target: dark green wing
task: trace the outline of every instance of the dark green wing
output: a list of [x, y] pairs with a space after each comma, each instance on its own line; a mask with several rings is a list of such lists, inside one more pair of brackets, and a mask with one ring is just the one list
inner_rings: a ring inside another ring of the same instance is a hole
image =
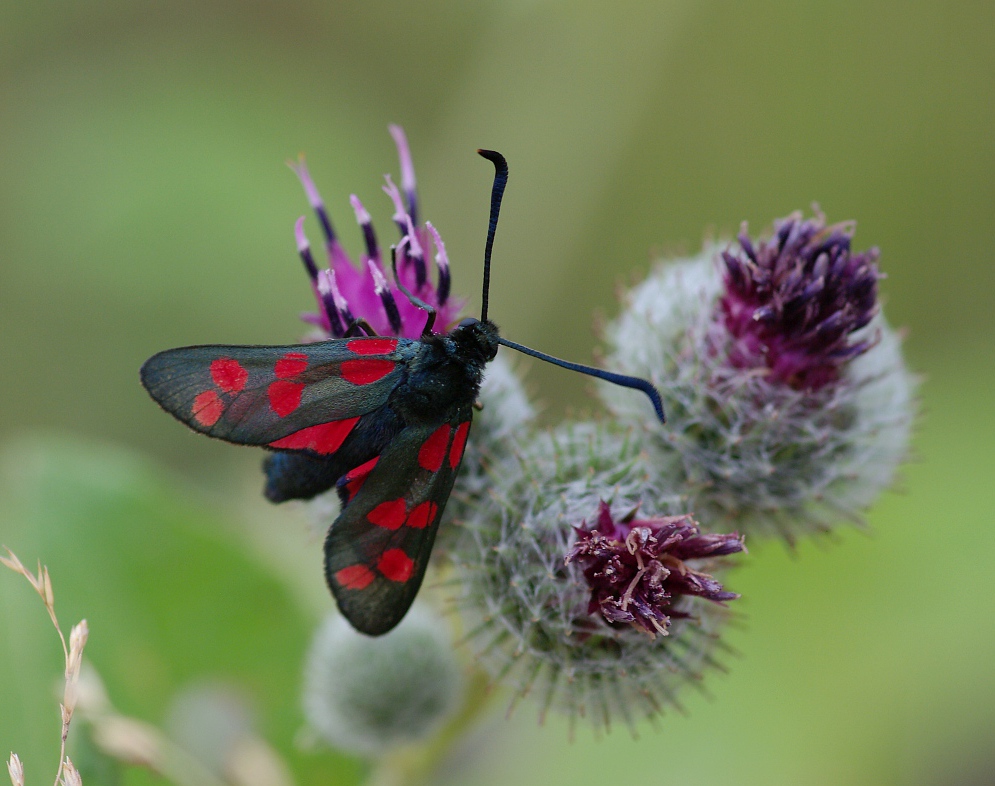
[[345, 475], [338, 483], [346, 504], [325, 540], [325, 576], [343, 614], [358, 631], [376, 636], [390, 631], [404, 617], [422, 582], [439, 523], [458, 471], [472, 417], [472, 405], [466, 404], [453, 409], [444, 423], [405, 427], [377, 458]]
[[290, 449], [304, 449], [321, 454], [333, 453], [360, 417], [383, 407], [394, 388], [406, 378], [408, 365], [419, 349], [419, 341], [389, 337], [364, 337], [285, 346], [198, 346], [168, 350], [151, 357], [141, 369], [141, 381], [152, 397], [168, 412], [196, 431], [234, 443]]

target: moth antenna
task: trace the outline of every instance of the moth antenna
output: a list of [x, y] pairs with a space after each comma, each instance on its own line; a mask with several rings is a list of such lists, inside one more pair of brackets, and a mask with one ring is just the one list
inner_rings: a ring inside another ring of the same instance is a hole
[[561, 367], [601, 379], [614, 384], [642, 391], [648, 396], [661, 423], [666, 422], [662, 400], [659, 393], [651, 383], [644, 379], [615, 373], [593, 367], [575, 363], [557, 358], [503, 338], [498, 338], [498, 343], [528, 355]]
[[[558, 366], [604, 380], [614, 384], [642, 391], [648, 396], [661, 423], [666, 422], [662, 400], [659, 393], [653, 385], [645, 379], [623, 375], [592, 367], [563, 360], [502, 338], [498, 338], [498, 343], [523, 353]], [[508, 178], [508, 165], [504, 156], [497, 151], [478, 149], [478, 154], [492, 162], [495, 168], [495, 176], [492, 189], [490, 215], [484, 257], [483, 289], [480, 322], [487, 321], [491, 255], [501, 205]]]
[[490, 150], [478, 149], [478, 154], [492, 162], [495, 168], [495, 176], [492, 188], [491, 202], [488, 232], [485, 246], [482, 300], [480, 321], [487, 321], [491, 254], [503, 195], [508, 179], [508, 167], [507, 162], [503, 155], [498, 152]]

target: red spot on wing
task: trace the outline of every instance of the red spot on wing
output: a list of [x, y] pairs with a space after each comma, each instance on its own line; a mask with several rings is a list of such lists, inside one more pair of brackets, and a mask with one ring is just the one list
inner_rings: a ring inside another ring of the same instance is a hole
[[365, 359], [349, 360], [342, 363], [341, 374], [344, 379], [356, 385], [366, 385], [381, 379], [394, 370], [396, 365], [394, 361], [383, 359]]
[[354, 353], [362, 355], [380, 355], [393, 353], [396, 349], [398, 342], [396, 339], [383, 338], [376, 338], [372, 339], [356, 339], [347, 343], [347, 348]]
[[335, 581], [345, 589], [349, 589], [360, 590], [365, 588], [373, 581], [375, 577], [373, 573], [367, 566], [360, 564], [355, 564], [339, 570], [334, 575]]
[[249, 375], [248, 371], [236, 360], [229, 358], [220, 358], [213, 361], [210, 366], [211, 377], [215, 384], [225, 393], [234, 394], [244, 389]]
[[377, 568], [388, 580], [401, 583], [408, 581], [413, 574], [414, 562], [402, 549], [394, 548], [384, 552], [378, 561]]
[[422, 468], [431, 472], [437, 472], [441, 467], [446, 455], [451, 430], [449, 424], [443, 424], [423, 443], [419, 451], [418, 463]]
[[423, 529], [433, 522], [438, 511], [438, 506], [433, 502], [427, 501], [420, 504], [413, 509], [406, 522], [407, 526], [418, 529]]
[[274, 369], [275, 376], [279, 379], [288, 379], [296, 376], [305, 370], [308, 364], [308, 358], [306, 354], [302, 353], [291, 352], [285, 354], [281, 359], [276, 362]]
[[279, 417], [285, 417], [294, 411], [299, 406], [304, 387], [303, 383], [295, 383], [283, 380], [278, 380], [271, 383], [268, 387], [267, 392], [271, 408]]
[[391, 530], [395, 530], [401, 527], [404, 523], [407, 514], [406, 503], [402, 497], [397, 499], [385, 502], [380, 504], [367, 514], [367, 519], [375, 525]]
[[309, 450], [321, 454], [331, 454], [338, 450], [360, 418], [352, 418], [324, 423], [302, 429], [276, 441], [269, 443], [272, 448]]
[[470, 425], [470, 421], [466, 421], [458, 426], [455, 433], [449, 456], [449, 464], [454, 470], [458, 467], [464, 451]]
[[347, 493], [348, 500], [351, 501], [362, 487], [374, 467], [379, 459], [379, 455], [369, 461], [351, 470], [343, 477], [342, 481]]
[[379, 456], [378, 456], [349, 471], [344, 477], [347, 481], [356, 480], [369, 475], [373, 468], [379, 460]]
[[224, 410], [224, 406], [218, 394], [213, 390], [208, 390], [197, 395], [194, 400], [192, 408], [192, 414], [195, 420], [201, 425], [205, 427], [211, 427], [219, 420]]

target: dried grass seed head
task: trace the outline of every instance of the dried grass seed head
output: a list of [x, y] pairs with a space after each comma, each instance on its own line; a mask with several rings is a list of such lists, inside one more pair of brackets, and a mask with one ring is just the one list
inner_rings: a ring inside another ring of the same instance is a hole
[[19, 757], [16, 753], [11, 752], [10, 757], [7, 763], [9, 775], [13, 786], [24, 786], [24, 773], [23, 766]]

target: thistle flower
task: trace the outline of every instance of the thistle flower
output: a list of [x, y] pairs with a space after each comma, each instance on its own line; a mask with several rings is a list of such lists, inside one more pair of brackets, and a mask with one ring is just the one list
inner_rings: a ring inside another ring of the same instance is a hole
[[345, 751], [363, 755], [378, 754], [398, 745], [423, 739], [435, 732], [457, 705], [462, 691], [462, 676], [453, 652], [447, 627], [439, 617], [416, 605], [395, 629], [381, 637], [371, 638], [355, 632], [341, 616], [330, 616], [318, 629], [306, 663], [303, 700], [305, 714], [310, 724], [325, 741]]
[[600, 615], [591, 616], [592, 587], [585, 573], [590, 566], [575, 528], [599, 510], [631, 511], [641, 505], [648, 521], [660, 516], [684, 514], [686, 503], [645, 451], [641, 429], [618, 429], [604, 423], [565, 424], [552, 432], [537, 432], [522, 443], [517, 456], [490, 470], [490, 493], [478, 502], [452, 555], [463, 594], [458, 603], [468, 626], [467, 642], [477, 660], [497, 681], [512, 684], [519, 696], [537, 693], [542, 718], [551, 707], [568, 713], [572, 722], [584, 715], [600, 730], [617, 717], [632, 728], [640, 716], [656, 717], [669, 704], [680, 707], [676, 692], [684, 682], [698, 681], [704, 669], [716, 665], [713, 655], [719, 644], [717, 632], [729, 612], [695, 594], [674, 593], [667, 609], [669, 636], [652, 638], [632, 625], [607, 623]]
[[[319, 270], [303, 227], [305, 218], [301, 217], [294, 225], [297, 248], [309, 276], [318, 306], [317, 313], [302, 314], [302, 319], [318, 328], [320, 338], [342, 338], [355, 320], [364, 319], [379, 334], [418, 338], [425, 323], [425, 312], [412, 304], [402, 292], [401, 285], [438, 311], [437, 324], [443, 332], [453, 325], [463, 305], [463, 301], [450, 299], [451, 279], [445, 246], [436, 228], [429, 221], [419, 227], [416, 183], [410, 151], [404, 132], [399, 126], [391, 125], [390, 130], [399, 152], [402, 186], [399, 190], [388, 174], [383, 189], [394, 205], [393, 219], [401, 235], [397, 247], [397, 281], [390, 269], [390, 254], [383, 251], [366, 208], [354, 194], [349, 198], [364, 237], [365, 249], [357, 268], [341, 245], [329, 214], [303, 159], [291, 166], [299, 178], [322, 229], [329, 268]], [[434, 248], [435, 284], [431, 283], [429, 255]]]
[[722, 584], [706, 573], [694, 570], [686, 561], [737, 553], [745, 549], [739, 535], [702, 535], [696, 523], [688, 514], [636, 520], [636, 510], [618, 521], [613, 519], [610, 506], [600, 500], [596, 524], [589, 529], [583, 525], [577, 528], [577, 540], [566, 556], [566, 562], [576, 561], [585, 566], [584, 576], [592, 591], [587, 613], [599, 613], [608, 624], [627, 623], [651, 636], [656, 634], [667, 635], [670, 618], [667, 613], [677, 596], [690, 595], [721, 603], [738, 598], [738, 594], [722, 590]]
[[642, 403], [603, 385], [598, 392], [621, 420], [643, 424], [651, 430], [646, 446], [664, 463], [677, 459], [678, 478], [690, 492], [690, 506], [709, 531], [738, 530], [749, 534], [778, 535], [791, 543], [805, 533], [824, 532], [843, 519], [859, 522], [862, 511], [888, 486], [907, 451], [915, 383], [902, 361], [899, 336], [888, 327], [876, 299], [877, 252], [851, 253], [852, 223], [826, 227], [822, 216], [804, 222], [797, 214], [776, 223], [773, 237], [755, 243], [742, 233], [738, 249], [706, 248], [699, 257], [663, 265], [625, 296], [623, 312], [606, 330], [609, 365], [626, 373], [647, 376], [660, 388], [670, 420], [666, 428], [657, 428]]

